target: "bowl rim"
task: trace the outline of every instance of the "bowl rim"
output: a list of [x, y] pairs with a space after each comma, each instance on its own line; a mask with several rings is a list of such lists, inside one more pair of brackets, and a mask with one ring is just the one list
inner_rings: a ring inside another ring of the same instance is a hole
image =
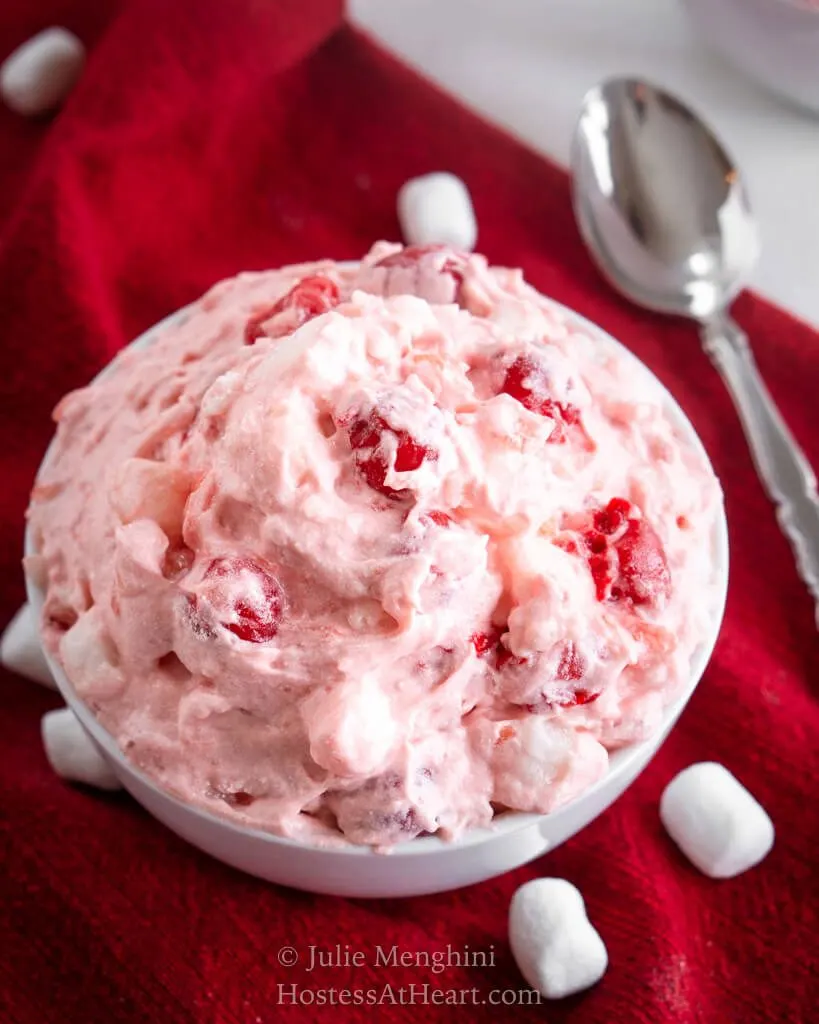
[[[729, 573], [729, 543], [725, 505], [721, 501], [712, 539], [716, 581], [714, 612], [709, 633], [693, 653], [689, 679], [675, 700], [664, 708], [660, 725], [647, 739], [618, 748], [609, 754], [609, 768], [601, 778], [567, 803], [546, 814], [510, 810], [495, 817], [488, 826], [469, 828], [453, 841], [435, 835], [419, 837], [390, 847], [390, 860], [456, 850], [483, 843], [502, 835], [509, 835], [545, 821], [555, 821], [625, 773], [639, 760], [647, 745], [659, 747], [692, 696], [710, 660], [721, 629], [727, 597]], [[185, 814], [194, 816], [204, 825], [224, 829], [240, 838], [250, 838], [274, 845], [354, 857], [381, 856], [373, 847], [353, 844], [343, 838], [312, 841], [281, 836], [253, 826], [238, 823], [186, 801], [157, 782], [129, 760], [113, 736], [79, 696], [63, 670], [42, 643], [39, 626], [45, 594], [24, 571], [26, 594], [37, 624], [37, 639], [60, 694], [94, 741], [114, 764], [118, 772], [134, 778], [144, 787]], [[609, 349], [628, 360], [656, 391], [657, 400], [673, 425], [713, 473], [723, 492], [701, 439], [673, 395], [641, 359], [601, 327], [553, 298], [538, 293], [559, 315]], [[183, 322], [198, 307], [198, 299], [163, 318], [126, 345], [94, 376], [87, 386], [107, 376], [122, 352], [148, 347], [162, 332]], [[36, 554], [27, 518], [24, 539], [24, 555]], [[35, 475], [46, 465], [54, 447], [53, 437]], [[349, 266], [359, 261], [340, 261], [338, 266]]]

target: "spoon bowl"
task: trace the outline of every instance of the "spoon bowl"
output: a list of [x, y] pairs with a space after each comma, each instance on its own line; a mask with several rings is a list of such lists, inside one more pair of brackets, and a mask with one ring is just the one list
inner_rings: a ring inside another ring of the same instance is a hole
[[657, 311], [706, 319], [735, 299], [759, 255], [758, 235], [745, 188], [731, 157], [694, 113], [676, 98], [658, 88], [635, 79], [613, 79], [593, 88], [586, 96], [576, 131], [573, 153], [575, 214], [585, 240], [601, 270], [615, 287], [637, 303]]

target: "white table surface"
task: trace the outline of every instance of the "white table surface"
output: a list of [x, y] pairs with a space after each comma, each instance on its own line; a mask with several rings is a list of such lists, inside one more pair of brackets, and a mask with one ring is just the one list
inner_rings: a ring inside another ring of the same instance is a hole
[[677, 0], [349, 0], [354, 19], [393, 50], [485, 116], [507, 128], [537, 150], [566, 165], [574, 122], [585, 91], [605, 76], [618, 73], [641, 74], [678, 93], [712, 123], [743, 170], [762, 231], [764, 252], [751, 286], [784, 307], [819, 326], [819, 119], [791, 109], [712, 55], [695, 36]]

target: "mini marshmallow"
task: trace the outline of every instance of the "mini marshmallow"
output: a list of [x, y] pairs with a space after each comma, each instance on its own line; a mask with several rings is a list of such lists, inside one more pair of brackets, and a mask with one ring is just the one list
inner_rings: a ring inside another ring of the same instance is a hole
[[85, 49], [81, 41], [72, 33], [62, 27], [52, 27], [39, 33], [17, 48], [0, 66], [0, 96], [13, 111], [24, 116], [36, 116], [53, 110], [63, 102], [80, 76], [85, 60]]
[[121, 789], [121, 784], [93, 741], [70, 709], [62, 708], [48, 713], [42, 718], [41, 731], [46, 755], [55, 773], [69, 781], [80, 782], [100, 789], [111, 790]]
[[725, 767], [717, 763], [705, 762], [692, 765], [677, 775], [666, 787], [660, 802], [660, 817], [665, 828], [678, 847], [701, 872], [712, 878], [731, 878], [759, 863], [771, 849], [774, 841], [774, 828], [770, 817], [756, 800]]
[[25, 603], [17, 612], [0, 638], [0, 662], [5, 668], [30, 680], [55, 690], [56, 685], [43, 655], [33, 611], [29, 605]]
[[466, 251], [474, 249], [477, 237], [477, 226], [470, 194], [464, 182], [453, 174], [442, 172], [436, 172], [407, 181], [400, 189], [397, 201], [398, 215], [405, 241], [409, 244], [418, 245], [444, 244]]
[[509, 916], [509, 937], [512, 953], [525, 980], [546, 998], [560, 999], [591, 987], [604, 975], [608, 964], [607, 950], [600, 936], [588, 919], [583, 898], [577, 888], [566, 880], [555, 878], [542, 878], [528, 882], [519, 888], [512, 899]]

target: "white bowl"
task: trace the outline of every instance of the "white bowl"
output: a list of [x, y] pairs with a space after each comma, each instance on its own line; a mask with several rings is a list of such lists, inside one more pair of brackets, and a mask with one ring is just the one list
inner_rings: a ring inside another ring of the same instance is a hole
[[[689, 682], [678, 700], [666, 710], [660, 730], [650, 740], [612, 753], [609, 773], [574, 801], [547, 815], [511, 812], [499, 816], [490, 828], [472, 830], [455, 843], [425, 836], [397, 846], [387, 856], [363, 847], [322, 848], [310, 846], [236, 824], [189, 805], [158, 786], [128, 761], [114, 739], [78, 697], [61, 668], [46, 652], [45, 656], [60, 692], [125, 788], [148, 812], [182, 838], [221, 861], [266, 880], [314, 892], [353, 897], [397, 897], [436, 893], [476, 883], [513, 869], [559, 846], [600, 814], [634, 781], [664, 740], [692, 694], [710, 658], [721, 624], [728, 582], [728, 544], [725, 518], [722, 512], [714, 530], [713, 557], [718, 576], [718, 594], [710, 632], [694, 655]], [[694, 429], [671, 395], [635, 356], [599, 328], [564, 307], [558, 307], [603, 346], [616, 349], [635, 364], [635, 372], [651, 376], [667, 415], [705, 462], [709, 460]], [[147, 346], [159, 331], [187, 315], [182, 309], [141, 336], [132, 345]], [[44, 598], [43, 592], [27, 577], [27, 595], [39, 622]], [[26, 554], [35, 554], [29, 530], [26, 532]]]
[[811, 7], [800, 0], [683, 0], [694, 22], [707, 42], [734, 64], [777, 94], [803, 107], [819, 112], [819, 6]]

